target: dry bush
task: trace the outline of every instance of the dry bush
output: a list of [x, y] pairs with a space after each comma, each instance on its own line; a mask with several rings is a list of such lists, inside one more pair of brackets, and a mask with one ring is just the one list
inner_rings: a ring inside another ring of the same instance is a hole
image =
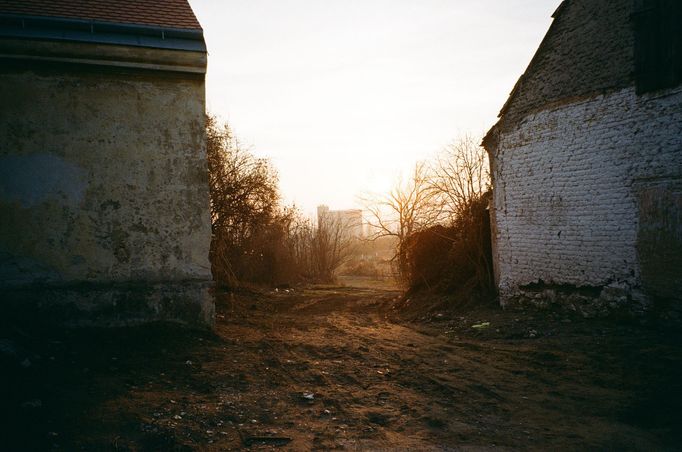
[[466, 291], [489, 292], [493, 287], [493, 278], [489, 212], [487, 208], [490, 197], [490, 181], [487, 154], [472, 136], [465, 136], [449, 144], [439, 155], [433, 165], [428, 178], [429, 189], [438, 200], [440, 224], [412, 233], [403, 243], [407, 264], [405, 276], [412, 291], [425, 288], [443, 292]]
[[277, 174], [267, 160], [257, 158], [239, 143], [227, 124], [220, 124], [215, 117], [208, 116], [206, 124], [207, 138], [207, 153], [212, 221], [212, 240], [210, 256], [214, 278], [219, 285], [233, 287], [240, 281], [245, 280], [259, 282], [263, 279], [259, 268], [265, 255], [265, 245], [268, 241], [268, 234], [276, 233], [277, 227], [276, 223], [279, 198]]
[[376, 240], [385, 237], [392, 237], [396, 239], [396, 246], [393, 258], [398, 283], [405, 284], [409, 281], [408, 268], [409, 267], [407, 241], [409, 237], [437, 223], [442, 217], [442, 202], [431, 180], [431, 174], [428, 165], [424, 162], [418, 162], [415, 166], [410, 177], [406, 180], [399, 180], [390, 192], [384, 196], [368, 195], [361, 199], [369, 216], [368, 223], [370, 232], [369, 239]]
[[487, 207], [490, 195], [484, 194], [471, 202], [468, 211], [456, 218], [449, 226], [437, 225], [412, 235], [407, 242], [409, 287], [411, 291], [426, 289], [438, 292], [449, 293], [465, 289], [482, 294], [489, 294], [493, 289], [493, 273], [491, 255], [490, 221]]
[[218, 285], [225, 288], [233, 288], [246, 282], [267, 285], [291, 284], [301, 281], [330, 281], [336, 268], [342, 263], [350, 246], [340, 225], [326, 224], [316, 228], [294, 207], [281, 206], [277, 173], [268, 160], [256, 157], [236, 139], [229, 126], [221, 123], [213, 116], [207, 116], [207, 149], [212, 219], [212, 239], [210, 255], [213, 276]]

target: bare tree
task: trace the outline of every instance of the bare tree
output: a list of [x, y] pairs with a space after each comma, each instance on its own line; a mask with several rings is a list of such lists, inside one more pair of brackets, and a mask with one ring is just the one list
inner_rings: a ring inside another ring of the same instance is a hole
[[369, 239], [373, 240], [382, 237], [390, 236], [397, 238], [397, 247], [394, 259], [397, 263], [398, 275], [401, 281], [405, 281], [407, 277], [405, 273], [408, 268], [408, 239], [412, 234], [436, 224], [442, 217], [443, 205], [438, 192], [432, 183], [429, 169], [425, 162], [417, 162], [409, 178], [405, 181], [400, 179], [388, 194], [380, 196], [366, 196], [362, 198], [363, 203], [368, 214]]
[[453, 242], [452, 254], [459, 256], [460, 266], [466, 266], [473, 269], [477, 281], [480, 287], [488, 287], [492, 285], [492, 267], [490, 251], [490, 234], [488, 213], [486, 209], [490, 187], [490, 178], [488, 157], [485, 151], [472, 136], [466, 135], [450, 143], [436, 159], [430, 184], [432, 188], [442, 200], [444, 209], [450, 227], [447, 230], [451, 236], [446, 238]]
[[234, 286], [240, 278], [247, 277], [247, 268], [253, 268], [253, 264], [245, 265], [248, 256], [263, 256], [262, 251], [254, 244], [254, 240], [263, 240], [262, 236], [265, 229], [271, 226], [278, 216], [279, 201], [278, 180], [276, 172], [268, 160], [256, 158], [248, 149], [244, 148], [234, 136], [228, 124], [220, 124], [215, 117], [207, 116], [206, 128], [207, 134], [207, 153], [212, 221], [212, 232], [211, 261], [214, 278], [222, 285]]
[[443, 201], [444, 212], [451, 221], [467, 212], [471, 208], [472, 204], [482, 197], [490, 188], [490, 177], [487, 153], [471, 135], [465, 135], [446, 146], [436, 159], [430, 181], [431, 186]]
[[334, 273], [347, 259], [352, 252], [353, 244], [357, 239], [350, 235], [349, 231], [352, 225], [341, 218], [328, 217], [319, 219], [317, 230], [313, 242], [313, 249], [316, 272], [319, 278], [326, 281], [330, 281], [334, 279]]

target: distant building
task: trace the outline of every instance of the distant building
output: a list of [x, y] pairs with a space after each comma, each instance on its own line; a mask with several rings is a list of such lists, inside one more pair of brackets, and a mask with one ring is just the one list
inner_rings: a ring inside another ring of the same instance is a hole
[[340, 228], [346, 238], [364, 238], [364, 233], [362, 211], [361, 209], [339, 210], [330, 210], [328, 206], [324, 205], [320, 205], [317, 209], [318, 219], [318, 227], [323, 226], [335, 228]]
[[186, 0], [107, 1], [63, 0], [0, 1], [0, 291], [0, 309], [12, 304], [24, 308], [40, 306], [65, 323], [117, 325], [154, 320], [169, 320], [209, 325], [213, 320], [214, 306], [208, 292], [211, 276], [208, 258], [211, 231], [205, 141], [205, 77], [207, 56], [202, 29]]
[[491, 213], [495, 272], [502, 303], [539, 299], [600, 307], [645, 304], [658, 299], [674, 301], [679, 309], [682, 298], [682, 25], [682, 2], [675, 0], [564, 0], [557, 10], [551, 26], [525, 73], [521, 76], [501, 112], [499, 120], [483, 140], [491, 161], [494, 191]]

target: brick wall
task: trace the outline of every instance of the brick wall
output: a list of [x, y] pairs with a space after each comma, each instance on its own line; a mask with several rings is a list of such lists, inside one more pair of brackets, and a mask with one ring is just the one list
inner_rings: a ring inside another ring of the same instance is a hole
[[[500, 133], [496, 149], [492, 149], [494, 182], [493, 223], [497, 272], [502, 303], [511, 301], [524, 286], [541, 284], [545, 287], [593, 287], [603, 292], [615, 288], [620, 301], [636, 297], [642, 285], [642, 274], [637, 244], [640, 231], [641, 194], [654, 185], [670, 193], [675, 202], [679, 202], [678, 190], [682, 176], [682, 88], [655, 95], [637, 96], [632, 86], [624, 89], [529, 114], [513, 129]], [[673, 209], [669, 220], [664, 221], [679, 241], [669, 246], [679, 246], [680, 235], [679, 224], [671, 226], [681, 213]]]

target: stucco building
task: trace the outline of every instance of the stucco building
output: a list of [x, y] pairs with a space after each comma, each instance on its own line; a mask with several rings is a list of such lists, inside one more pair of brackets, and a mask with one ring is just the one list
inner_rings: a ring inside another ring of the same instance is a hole
[[214, 310], [209, 291], [211, 277], [209, 264], [210, 222], [205, 143], [205, 77], [207, 56], [202, 29], [186, 0], [50, 0], [0, 0], [0, 288], [0, 304], [18, 309], [30, 306], [68, 324], [125, 324], [158, 319], [210, 325]]
[[520, 301], [561, 302], [582, 309], [604, 309], [624, 304], [636, 309], [657, 302], [679, 307], [682, 295], [682, 24], [682, 3], [672, 0], [566, 0], [555, 10], [553, 23], [524, 74], [518, 81], [501, 112], [499, 121], [483, 140], [491, 160], [494, 194], [491, 215], [496, 279], [503, 304]]

